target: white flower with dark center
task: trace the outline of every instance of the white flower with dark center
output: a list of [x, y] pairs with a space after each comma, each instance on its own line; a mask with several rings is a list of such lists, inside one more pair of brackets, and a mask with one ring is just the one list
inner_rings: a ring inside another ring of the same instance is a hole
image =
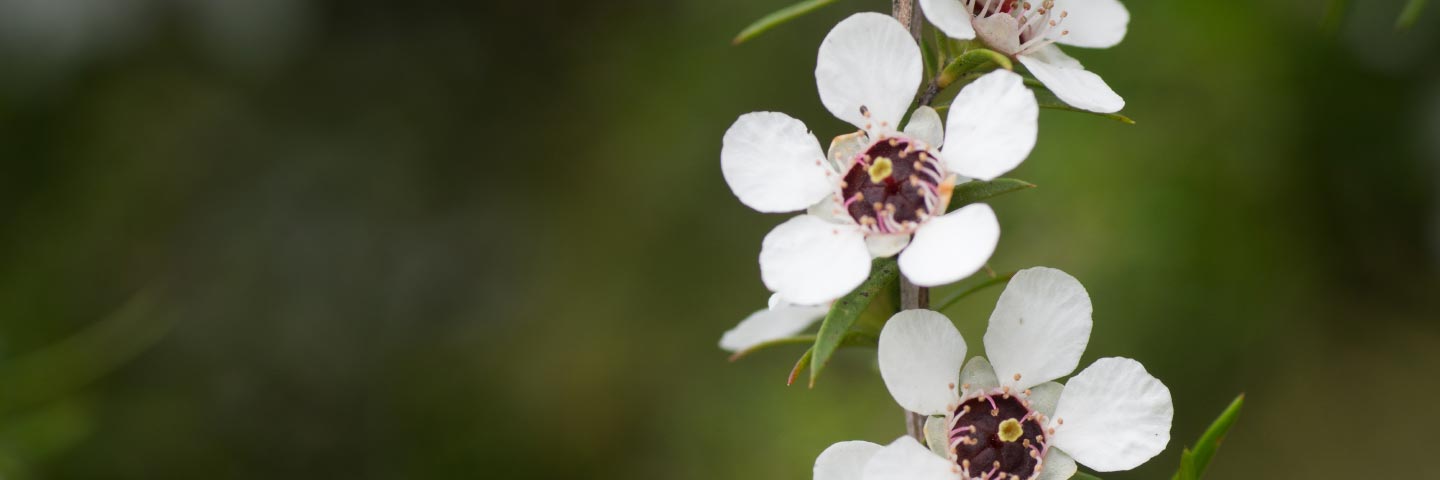
[[862, 12], [840, 22], [826, 37], [819, 50], [815, 77], [822, 102], [833, 115], [862, 129], [834, 139], [828, 155], [803, 123], [782, 113], [758, 112], [742, 115], [725, 133], [720, 161], [725, 180], [742, 203], [762, 212], [810, 211], [776, 227], [764, 239], [759, 260], [765, 286], [797, 304], [816, 305], [838, 298], [861, 284], [868, 275], [871, 258], [900, 254], [899, 267], [912, 282], [927, 287], [963, 279], [983, 266], [998, 243], [999, 225], [989, 205], [975, 204], [945, 213], [954, 184], [969, 178], [992, 179], [1021, 164], [1036, 142], [1038, 108], [1033, 94], [1023, 87], [1021, 77], [1009, 71], [991, 72], [964, 88], [955, 99], [943, 128], [938, 113], [929, 107], [916, 108], [903, 132], [896, 129], [920, 85], [923, 70], [920, 50], [905, 28], [889, 16]]
[[1072, 477], [1078, 463], [1102, 472], [1133, 469], [1158, 454], [1168, 444], [1173, 410], [1170, 391], [1137, 361], [1123, 358], [1101, 358], [1062, 385], [1053, 381], [1074, 371], [1085, 348], [1091, 329], [1091, 302], [1082, 285], [1072, 277], [1056, 269], [1034, 268], [1018, 272], [999, 299], [983, 341], [990, 360], [978, 356], [960, 369], [967, 349], [963, 338], [947, 317], [929, 310], [911, 310], [895, 314], [880, 333], [878, 357], [882, 376], [893, 397], [904, 409], [932, 417], [926, 428], [932, 450], [907, 437], [884, 447], [863, 442], [846, 442], [834, 445], [816, 459], [815, 480], [1057, 480]]
[[1086, 48], [1108, 48], [1120, 43], [1126, 34], [1130, 17], [1127, 9], [1117, 0], [1037, 0], [1033, 3], [1021, 0], [920, 0], [921, 7], [931, 23], [951, 37], [964, 40], [980, 38], [992, 49], [1016, 58], [1040, 81], [1066, 103], [1077, 108], [1104, 113], [1115, 113], [1124, 107], [1124, 101], [1097, 75], [1088, 71], [1076, 60], [1063, 53], [1055, 43]]

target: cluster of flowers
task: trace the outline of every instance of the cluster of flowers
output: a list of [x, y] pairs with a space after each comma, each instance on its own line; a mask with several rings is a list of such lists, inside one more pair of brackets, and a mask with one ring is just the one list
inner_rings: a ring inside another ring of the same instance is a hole
[[[763, 213], [804, 211], [766, 234], [759, 258], [763, 283], [775, 293], [768, 308], [756, 312], [722, 337], [721, 348], [736, 351], [801, 332], [825, 315], [831, 302], [858, 287], [868, 277], [872, 258], [896, 256], [901, 273], [917, 286], [940, 286], [968, 277], [983, 267], [998, 245], [999, 227], [994, 211], [982, 202], [947, 211], [954, 186], [967, 181], [994, 179], [1021, 164], [1036, 143], [1038, 104], [1019, 74], [998, 69], [970, 82], [954, 97], [945, 120], [928, 105], [915, 108], [900, 128], [923, 77], [922, 54], [913, 36], [892, 17], [864, 12], [843, 20], [826, 36], [818, 52], [816, 79], [821, 102], [836, 117], [860, 129], [833, 139], [827, 153], [802, 122], [779, 112], [743, 114], [724, 135], [721, 162], [725, 180], [742, 203]], [[885, 446], [858, 441], [837, 443], [820, 454], [814, 466], [815, 480], [1064, 479], [1075, 474], [1077, 462], [1100, 472], [1131, 469], [1154, 457], [1168, 444], [1173, 408], [1169, 390], [1133, 359], [1101, 358], [1062, 385], [1054, 381], [1075, 371], [1092, 331], [1091, 302], [1082, 284], [1061, 270], [1039, 267], [1017, 272], [1000, 297], [984, 337], [987, 356], [965, 362], [966, 342], [948, 318], [931, 310], [902, 310], [887, 322], [877, 342], [880, 372], [892, 396], [904, 409], [927, 417], [926, 446], [907, 436]], [[920, 0], [926, 16], [935, 27], [955, 39], [983, 41], [989, 48], [1015, 58], [1038, 80], [1070, 106], [1098, 112], [1117, 112], [1125, 103], [1100, 78], [1060, 51], [1058, 44], [1103, 49], [1123, 39], [1130, 16], [1117, 0], [1045, 0], [1039, 4], [1013, 0]]]

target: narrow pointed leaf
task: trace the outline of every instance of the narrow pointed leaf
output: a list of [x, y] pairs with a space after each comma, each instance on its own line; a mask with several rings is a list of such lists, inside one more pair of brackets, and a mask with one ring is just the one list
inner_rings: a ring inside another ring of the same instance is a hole
[[[886, 290], [896, 288], [898, 280], [898, 266], [894, 258], [882, 258], [872, 261], [871, 275], [860, 287], [836, 301], [820, 327], [813, 349], [813, 357], [810, 367], [810, 386], [813, 387], [819, 375], [847, 335], [876, 298], [881, 296]], [[877, 329], [873, 334], [878, 335]]]
[[948, 210], [952, 211], [970, 204], [987, 200], [994, 197], [1013, 192], [1034, 188], [1034, 184], [1022, 180], [1007, 178], [999, 178], [991, 181], [981, 181], [977, 180], [958, 185], [954, 188]]
[[1241, 394], [1229, 405], [1201, 436], [1193, 449], [1186, 449], [1182, 455], [1181, 468], [1173, 478], [1177, 480], [1196, 480], [1200, 479], [1226, 435], [1237, 419], [1244, 402], [1244, 394]]
[[[736, 361], [759, 351], [775, 347], [791, 345], [814, 345], [817, 335], [809, 334], [794, 336], [772, 340], [760, 343], [743, 350], [736, 352], [729, 357], [729, 361]], [[852, 331], [841, 340], [840, 347], [874, 347], [878, 344], [878, 340], [875, 336], [865, 333]]]
[[813, 357], [814, 350], [813, 345], [811, 348], [807, 349], [792, 369], [787, 380], [787, 385], [793, 385], [801, 373], [809, 368]]
[[745, 28], [732, 40], [732, 45], [737, 45], [753, 38], [775, 27], [835, 2], [837, 0], [806, 0], [791, 5], [776, 11], [761, 18]]

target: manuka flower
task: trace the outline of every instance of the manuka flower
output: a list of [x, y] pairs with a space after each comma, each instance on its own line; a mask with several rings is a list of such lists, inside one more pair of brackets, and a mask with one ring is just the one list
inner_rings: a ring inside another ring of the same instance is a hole
[[991, 179], [1021, 164], [1036, 142], [1038, 106], [1018, 75], [1007, 71], [991, 72], [964, 88], [953, 101], [946, 126], [942, 126], [938, 113], [929, 107], [916, 108], [903, 132], [896, 130], [920, 84], [923, 69], [920, 50], [903, 26], [889, 16], [861, 12], [842, 21], [826, 37], [819, 50], [815, 77], [822, 102], [833, 115], [862, 129], [834, 139], [828, 155], [803, 123], [782, 113], [758, 112], [741, 115], [724, 135], [721, 163], [725, 180], [742, 203], [764, 213], [810, 210], [776, 227], [764, 238], [759, 259], [763, 283], [786, 299], [805, 306], [825, 303], [849, 292], [867, 278], [872, 258], [898, 254], [901, 271], [913, 282], [926, 287], [952, 282], [976, 272], [989, 258], [998, 242], [999, 226], [992, 209], [979, 203], [946, 213], [953, 184], [973, 178]]
[[1097, 75], [1088, 71], [1076, 60], [1063, 53], [1055, 43], [1086, 48], [1108, 48], [1119, 43], [1128, 31], [1129, 13], [1118, 0], [1038, 0], [1034, 3], [1021, 0], [920, 0], [921, 7], [931, 23], [951, 37], [964, 40], [980, 38], [991, 48], [1018, 59], [1030, 72], [1059, 98], [1073, 107], [1103, 113], [1117, 112], [1124, 107], [1124, 101]]
[[1053, 480], [1069, 478], [1076, 470], [1076, 462], [1101, 472], [1133, 469], [1159, 453], [1168, 445], [1173, 409], [1170, 391], [1133, 359], [1101, 358], [1062, 385], [1053, 381], [1075, 370], [1091, 331], [1091, 303], [1082, 285], [1072, 277], [1056, 269], [1034, 268], [1017, 273], [999, 300], [984, 338], [989, 360], [978, 356], [961, 369], [966, 343], [947, 317], [929, 310], [911, 310], [895, 314], [880, 333], [878, 357], [881, 374], [891, 394], [904, 409], [932, 417], [925, 430], [931, 450], [906, 437], [886, 447], [860, 442], [845, 442], [831, 447], [817, 459], [815, 480], [975, 480]]

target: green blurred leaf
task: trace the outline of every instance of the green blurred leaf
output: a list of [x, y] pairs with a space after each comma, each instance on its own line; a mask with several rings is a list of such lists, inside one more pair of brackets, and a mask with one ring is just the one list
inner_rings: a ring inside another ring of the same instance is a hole
[[954, 188], [949, 205], [948, 212], [973, 203], [980, 202], [994, 197], [1013, 192], [1034, 188], [1035, 185], [1022, 180], [1006, 178], [999, 178], [991, 181], [975, 180], [958, 185]]
[[[898, 267], [894, 258], [873, 259], [870, 276], [859, 288], [835, 301], [820, 328], [813, 349], [813, 358], [810, 367], [810, 385], [812, 388], [820, 374], [852, 328], [871, 305], [873, 300], [898, 286]], [[873, 333], [878, 335], [878, 329]]]
[[1196, 480], [1200, 479], [1226, 435], [1237, 419], [1244, 402], [1244, 393], [1234, 399], [1231, 403], [1209, 427], [1202, 435], [1193, 450], [1186, 448], [1182, 454], [1180, 468], [1173, 478], [1177, 480]]
[[1036, 87], [1032, 86], [1038, 105], [1042, 108], [1082, 113], [1108, 118], [1123, 123], [1131, 125], [1135, 124], [1134, 120], [1124, 115], [1116, 113], [1098, 113], [1073, 107], [1065, 103], [1059, 99], [1049, 90], [1042, 87]]
[[1350, 0], [1329, 0], [1326, 7], [1324, 15], [1322, 16], [1321, 29], [1326, 32], [1331, 33], [1336, 32], [1342, 22]]
[[170, 329], [173, 323], [171, 316], [158, 312], [156, 291], [148, 290], [137, 294], [115, 312], [75, 334], [42, 350], [26, 355], [0, 367], [0, 385], [6, 386], [0, 392], [0, 414], [43, 403], [78, 389], [118, 368], [159, 341]]
[[1429, 0], [1409, 0], [1405, 6], [1397, 20], [1396, 29], [1408, 29], [1414, 26], [1423, 12]]
[[1071, 477], [1072, 480], [1101, 480], [1100, 477], [1086, 473], [1077, 471], [1074, 476]]
[[[800, 335], [778, 339], [760, 343], [743, 350], [736, 352], [729, 357], [729, 361], [736, 361], [756, 352], [773, 347], [792, 345], [813, 345], [819, 335], [810, 335]], [[876, 347], [879, 338], [871, 334], [863, 332], [850, 331], [841, 341], [840, 347]]]
[[837, 0], [805, 0], [786, 7], [765, 16], [754, 22], [741, 31], [732, 41], [732, 45], [737, 45], [749, 40], [775, 27], [835, 2]]

